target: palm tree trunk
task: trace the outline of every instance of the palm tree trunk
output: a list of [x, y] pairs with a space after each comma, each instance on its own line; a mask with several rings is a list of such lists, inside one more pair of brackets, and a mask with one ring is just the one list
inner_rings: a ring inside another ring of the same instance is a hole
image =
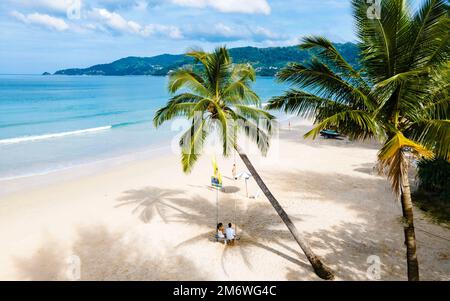
[[416, 242], [414, 226], [413, 213], [413, 209], [411, 197], [410, 186], [408, 177], [408, 173], [406, 171], [406, 175], [402, 177], [402, 182], [401, 201], [403, 214], [404, 224], [404, 228], [405, 242], [407, 250], [407, 265], [408, 281], [419, 281], [419, 268], [417, 256], [416, 251]]
[[296, 241], [304, 253], [311, 264], [315, 272], [319, 277], [323, 279], [330, 280], [334, 279], [334, 275], [331, 269], [324, 265], [318, 256], [314, 254], [310, 247], [301, 237], [297, 229], [287, 214], [265, 184], [264, 182], [245, 153], [236, 145], [236, 149], [240, 157], [254, 178], [256, 182], [262, 191], [274, 208], [282, 220], [286, 225]]

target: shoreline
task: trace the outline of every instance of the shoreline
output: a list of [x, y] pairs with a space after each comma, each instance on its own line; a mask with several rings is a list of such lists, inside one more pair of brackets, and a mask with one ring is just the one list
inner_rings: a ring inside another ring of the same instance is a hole
[[20, 190], [26, 190], [36, 188], [40, 186], [45, 186], [57, 184], [64, 181], [73, 180], [81, 177], [90, 176], [109, 171], [113, 169], [118, 168], [127, 164], [135, 163], [140, 161], [151, 160], [152, 156], [161, 156], [165, 150], [170, 150], [170, 145], [161, 144], [148, 147], [145, 149], [134, 150], [122, 155], [113, 156], [102, 159], [95, 160], [40, 172], [15, 176], [0, 178], [0, 199], [16, 193], [20, 193]]
[[[146, 147], [128, 151], [127, 153], [123, 154], [109, 156], [101, 159], [86, 160], [86, 162], [76, 163], [72, 165], [42, 171], [38, 171], [20, 175], [0, 177], [0, 199], [15, 193], [42, 185], [46, 186], [49, 184], [56, 184], [62, 181], [71, 180], [84, 176], [93, 175], [110, 170], [127, 163], [131, 163], [146, 160], [150, 160], [155, 156], [163, 155], [166, 150], [171, 151], [170, 138], [165, 139]], [[294, 120], [298, 124], [309, 124], [310, 121], [300, 119], [293, 115], [289, 115], [282, 119], [278, 120], [280, 127], [285, 126], [290, 120]], [[177, 135], [175, 131], [173, 135]]]

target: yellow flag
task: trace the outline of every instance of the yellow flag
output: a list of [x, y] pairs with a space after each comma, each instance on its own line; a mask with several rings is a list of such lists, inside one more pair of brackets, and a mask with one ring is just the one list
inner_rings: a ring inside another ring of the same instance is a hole
[[212, 160], [214, 175], [214, 177], [218, 179], [219, 183], [222, 184], [222, 177], [218, 167], [217, 162], [215, 157], [214, 156]]

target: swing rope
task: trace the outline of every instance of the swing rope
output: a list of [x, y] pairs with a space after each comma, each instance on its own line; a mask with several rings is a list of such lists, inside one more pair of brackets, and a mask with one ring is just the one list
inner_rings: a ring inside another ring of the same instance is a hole
[[[233, 194], [234, 204], [234, 216], [233, 221], [235, 229], [235, 235], [237, 236], [238, 231], [237, 222], [237, 199], [235, 191]], [[215, 188], [216, 192], [216, 225], [220, 224], [219, 223], [219, 187], [216, 187], [212, 186]], [[213, 158], [214, 165], [218, 172], [218, 169], [215, 154]], [[234, 150], [234, 168], [236, 168], [236, 150]], [[218, 233], [216, 233], [216, 240], [219, 241]]]

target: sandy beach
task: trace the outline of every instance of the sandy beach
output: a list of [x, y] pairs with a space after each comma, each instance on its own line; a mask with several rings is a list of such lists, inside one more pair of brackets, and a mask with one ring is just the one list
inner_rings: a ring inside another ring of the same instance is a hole
[[[150, 159], [135, 160], [99, 171], [73, 176], [51, 174], [26, 180], [40, 185], [27, 185], [0, 197], [0, 280], [70, 280], [73, 259], [80, 258], [80, 280], [320, 280], [313, 272], [307, 260], [270, 204], [258, 190], [253, 180], [248, 181], [249, 194], [258, 198], [247, 198], [244, 180], [233, 180], [230, 174], [234, 158], [217, 158], [223, 175], [224, 189], [219, 196], [219, 220], [225, 223], [236, 222], [241, 240], [233, 247], [214, 242], [214, 227], [216, 223], [216, 192], [210, 188], [211, 157], [203, 157], [190, 176], [182, 173], [178, 155], [169, 151]], [[302, 135], [311, 127], [304, 122], [295, 121], [290, 131], [285, 125], [281, 130], [276, 159], [264, 160], [255, 154], [250, 157], [268, 186], [294, 221], [297, 227], [316, 253], [335, 271], [337, 280], [368, 280], [369, 256], [379, 256], [381, 267], [381, 280], [406, 280], [406, 264], [401, 221], [401, 208], [391, 191], [388, 182], [374, 172], [377, 150], [377, 145], [352, 142], [345, 140], [303, 140]], [[450, 280], [450, 229], [432, 223], [420, 210], [415, 210], [421, 280]], [[19, 179], [1, 184], [20, 188]], [[245, 170], [244, 164], [236, 158], [238, 172]]]

